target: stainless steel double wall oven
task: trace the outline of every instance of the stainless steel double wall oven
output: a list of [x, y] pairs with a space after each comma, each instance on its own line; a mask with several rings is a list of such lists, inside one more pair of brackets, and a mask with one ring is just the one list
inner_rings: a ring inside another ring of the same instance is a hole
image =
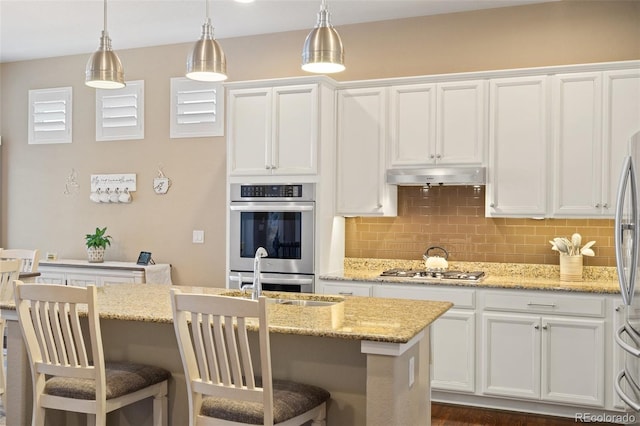
[[238, 288], [244, 283], [253, 283], [253, 267], [255, 251], [260, 247], [264, 247], [268, 253], [268, 257], [262, 259], [262, 268], [261, 281], [264, 290], [297, 292], [314, 292], [315, 185], [310, 183], [303, 184], [230, 184], [230, 288]]

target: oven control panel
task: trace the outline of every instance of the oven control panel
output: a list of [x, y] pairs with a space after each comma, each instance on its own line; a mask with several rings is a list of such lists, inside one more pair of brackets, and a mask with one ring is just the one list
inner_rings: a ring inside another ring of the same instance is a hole
[[241, 185], [240, 192], [240, 196], [243, 198], [251, 197], [268, 198], [298, 198], [302, 197], [302, 185]]
[[304, 201], [314, 201], [314, 185], [310, 183], [305, 183], [301, 184], [231, 184], [231, 201], [248, 201], [261, 199], [263, 200], [268, 199], [271, 201], [278, 201], [278, 199], [285, 201], [289, 200]]

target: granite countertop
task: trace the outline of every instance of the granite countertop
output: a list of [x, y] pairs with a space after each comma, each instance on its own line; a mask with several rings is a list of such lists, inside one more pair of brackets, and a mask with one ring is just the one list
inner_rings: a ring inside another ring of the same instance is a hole
[[[318, 336], [355, 340], [363, 340], [396, 343], [407, 343], [451, 307], [452, 303], [446, 302], [424, 301], [348, 296], [339, 298], [345, 303], [337, 305], [344, 312], [328, 312], [328, 308], [307, 307], [275, 304], [269, 305], [270, 331], [276, 333]], [[169, 295], [170, 288], [177, 288], [184, 292], [212, 294], [222, 294], [230, 290], [218, 288], [145, 284], [117, 284], [98, 287], [98, 306], [101, 318], [134, 321], [172, 323], [172, 314]], [[264, 295], [275, 298], [291, 298], [323, 299], [327, 296], [309, 294], [277, 293], [265, 291]], [[0, 302], [1, 309], [15, 309], [14, 301]], [[327, 315], [338, 315], [339, 319], [328, 320]]]
[[424, 269], [424, 261], [385, 259], [346, 258], [344, 264], [344, 272], [332, 274], [320, 275], [319, 279], [338, 281], [359, 281], [404, 284], [441, 285], [480, 288], [496, 288], [536, 290], [579, 292], [609, 294], [618, 294], [620, 291], [615, 268], [607, 267], [584, 267], [583, 280], [574, 282], [560, 281], [559, 265], [545, 265], [469, 262], [449, 262], [449, 270], [476, 271], [485, 271], [486, 276], [478, 281], [434, 280], [427, 280], [423, 279], [415, 280], [393, 277], [379, 277], [381, 272], [393, 268]]

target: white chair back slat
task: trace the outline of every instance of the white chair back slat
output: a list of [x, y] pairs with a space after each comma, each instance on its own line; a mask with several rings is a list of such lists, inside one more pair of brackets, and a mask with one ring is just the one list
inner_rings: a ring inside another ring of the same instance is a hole
[[248, 336], [245, 318], [241, 317], [237, 319], [237, 334], [238, 344], [242, 361], [243, 375], [245, 379], [245, 386], [250, 389], [254, 389], [256, 387], [255, 376], [252, 363]]
[[31, 309], [26, 313], [31, 317], [31, 321], [33, 325], [34, 341], [38, 344], [39, 350], [39, 356], [38, 360], [48, 364], [52, 363], [52, 359], [50, 357], [50, 348], [45, 338], [46, 332], [43, 328], [49, 326], [41, 320], [41, 309], [40, 305], [45, 305], [37, 300], [27, 307]]
[[[204, 319], [199, 323], [198, 328], [202, 333], [202, 340], [204, 352], [206, 355], [206, 377], [211, 381], [215, 383], [220, 383], [221, 379], [220, 371], [218, 363], [218, 355], [216, 351], [215, 340], [213, 329], [211, 326], [213, 319], [211, 315], [201, 315]], [[205, 325], [209, 323], [209, 327]]]
[[[231, 386], [231, 376], [230, 367], [227, 356], [226, 342], [224, 337], [223, 322], [221, 316], [209, 315], [212, 319], [209, 326], [213, 329], [214, 341], [213, 345], [217, 354], [217, 365], [220, 375], [220, 381], [216, 384], [221, 384], [225, 386]], [[207, 327], [207, 324], [203, 320], [202, 327]]]
[[76, 365], [84, 367], [89, 367], [90, 365], [89, 361], [88, 350], [80, 322], [80, 314], [78, 310], [78, 306], [75, 304], [70, 307], [69, 325], [70, 327], [69, 334], [69, 340], [74, 342], [73, 347], [77, 350], [73, 351], [72, 365]]
[[235, 318], [231, 316], [225, 316], [224, 321], [227, 326], [224, 328], [225, 332], [225, 337], [227, 344], [227, 355], [231, 371], [231, 384], [237, 388], [243, 387], [243, 379], [242, 374], [240, 353], [234, 327]]
[[67, 347], [73, 349], [72, 345], [67, 346], [62, 335], [62, 328], [64, 327], [65, 315], [67, 310], [65, 304], [54, 303], [49, 305], [49, 324], [51, 324], [52, 339], [57, 358], [61, 365], [68, 365]]
[[192, 337], [196, 343], [194, 344], [195, 352], [199, 374], [205, 381], [211, 381], [211, 375], [205, 346], [203, 343], [204, 337], [201, 325], [201, 318], [199, 314], [196, 313], [192, 315], [190, 323], [191, 323]]

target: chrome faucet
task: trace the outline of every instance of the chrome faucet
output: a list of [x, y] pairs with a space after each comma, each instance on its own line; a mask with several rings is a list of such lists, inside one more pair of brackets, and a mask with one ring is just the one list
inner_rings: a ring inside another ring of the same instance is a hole
[[252, 285], [246, 285], [242, 286], [242, 289], [252, 289], [252, 300], [257, 300], [261, 295], [262, 290], [261, 277], [261, 259], [268, 256], [267, 250], [260, 246], [255, 252], [254, 261], [254, 277]]

